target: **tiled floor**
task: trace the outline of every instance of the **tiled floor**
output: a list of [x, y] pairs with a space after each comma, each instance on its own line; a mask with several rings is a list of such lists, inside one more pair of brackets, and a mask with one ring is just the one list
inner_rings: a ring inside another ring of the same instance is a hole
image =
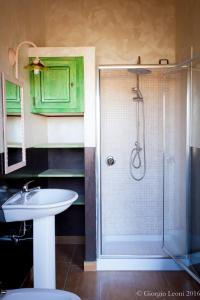
[[[200, 299], [200, 286], [183, 271], [179, 272], [130, 271], [94, 272], [83, 272], [84, 249], [84, 245], [57, 245], [57, 288], [73, 292], [80, 296], [82, 300], [144, 300], [167, 299], [171, 300], [178, 299], [182, 300], [183, 299]], [[32, 287], [32, 281], [30, 278], [24, 285], [24, 287]]]

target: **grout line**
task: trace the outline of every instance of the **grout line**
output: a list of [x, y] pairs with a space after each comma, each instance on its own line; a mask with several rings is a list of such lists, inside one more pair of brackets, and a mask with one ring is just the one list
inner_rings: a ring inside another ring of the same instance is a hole
[[70, 263], [72, 264], [73, 260], [74, 257], [77, 249], [77, 245], [74, 245], [73, 251], [72, 254]]
[[67, 271], [65, 277], [64, 285], [63, 289], [66, 290], [66, 288], [68, 281], [68, 277], [71, 270], [71, 263], [70, 263]]
[[67, 270], [65, 279], [64, 284], [64, 289], [65, 291], [68, 280], [68, 276], [71, 270], [72, 262], [76, 251], [77, 245], [74, 245], [74, 246], [72, 254], [70, 262], [69, 260], [69, 265], [68, 270]]

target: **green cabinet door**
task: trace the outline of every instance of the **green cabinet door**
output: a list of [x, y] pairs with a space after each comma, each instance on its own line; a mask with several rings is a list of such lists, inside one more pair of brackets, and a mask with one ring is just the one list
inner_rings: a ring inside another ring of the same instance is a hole
[[57, 58], [51, 58], [41, 58], [42, 62], [44, 63], [48, 70], [41, 71], [39, 75], [34, 75], [32, 70], [30, 74], [31, 78], [31, 91], [32, 107], [31, 111], [34, 113], [50, 115], [58, 114], [79, 113], [83, 113], [84, 109], [84, 84], [83, 57]]
[[20, 90], [20, 86], [19, 86], [15, 84], [10, 81], [6, 80], [6, 108], [7, 114], [13, 115], [17, 115], [21, 113], [21, 101]]

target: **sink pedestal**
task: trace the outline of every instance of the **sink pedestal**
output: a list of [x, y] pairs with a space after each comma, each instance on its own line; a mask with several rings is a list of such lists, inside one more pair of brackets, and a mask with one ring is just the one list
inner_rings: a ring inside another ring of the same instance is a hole
[[48, 217], [37, 218], [33, 220], [33, 254], [34, 276], [34, 288], [42, 288], [55, 289], [56, 285], [55, 252], [55, 216], [46, 216]]

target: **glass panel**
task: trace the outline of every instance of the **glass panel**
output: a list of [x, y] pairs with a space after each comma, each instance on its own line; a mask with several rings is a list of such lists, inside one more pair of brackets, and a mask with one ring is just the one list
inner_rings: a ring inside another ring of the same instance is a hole
[[[137, 74], [124, 70], [103, 70], [100, 75], [101, 121], [101, 191], [102, 245], [101, 254], [113, 256], [121, 255], [126, 256], [166, 256], [162, 249], [163, 233], [163, 128], [163, 105], [162, 90], [163, 80], [160, 71], [154, 71], [148, 74], [142, 70], [139, 76], [139, 84], [140, 92], [136, 90], [137, 86]], [[132, 158], [134, 161], [136, 142], [140, 140], [140, 159], [138, 153], [135, 162], [136, 167], [132, 170], [136, 178], [142, 177], [144, 169], [144, 139], [145, 137], [146, 153], [146, 174], [142, 180], [138, 181], [132, 178], [130, 172], [130, 162], [131, 152], [134, 150]], [[137, 120], [138, 116], [140, 130], [138, 139], [137, 126]], [[143, 138], [144, 118], [145, 120], [145, 135]], [[137, 116], [138, 102], [139, 104], [139, 112]], [[140, 163], [141, 158], [141, 167], [137, 168]]]
[[197, 61], [192, 64], [192, 111], [191, 134], [191, 173], [191, 186], [189, 202], [189, 236], [189, 252], [188, 261], [189, 269], [200, 279], [200, 200], [200, 186], [199, 182], [200, 174], [200, 117], [199, 119], [200, 113], [200, 62]]
[[165, 102], [164, 101], [165, 111], [165, 134], [164, 138], [165, 142], [164, 157], [164, 248], [173, 256], [177, 258], [185, 259], [187, 254], [187, 224], [186, 220], [187, 206], [187, 185], [186, 187], [187, 179], [187, 150], [186, 146], [187, 138], [187, 80], [188, 72], [187, 68], [177, 70], [166, 75]]
[[165, 145], [164, 182], [164, 245], [169, 254], [173, 257], [200, 283], [200, 187], [199, 181], [200, 175], [200, 82], [200, 64], [198, 60], [192, 63], [192, 68], [181, 68], [175, 72], [171, 73], [166, 76], [167, 82], [167, 87], [165, 93]]

